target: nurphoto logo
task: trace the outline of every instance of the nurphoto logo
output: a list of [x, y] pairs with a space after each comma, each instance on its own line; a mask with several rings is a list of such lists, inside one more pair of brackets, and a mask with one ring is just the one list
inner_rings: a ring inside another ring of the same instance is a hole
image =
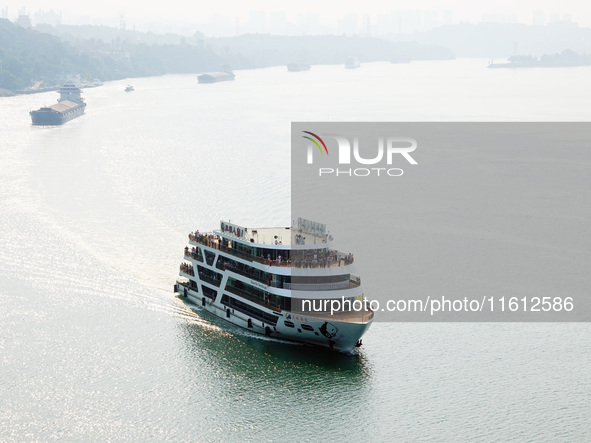
[[[388, 176], [395, 177], [403, 175], [404, 171], [397, 167], [390, 167], [393, 163], [393, 159], [402, 156], [409, 164], [414, 165], [418, 164], [410, 154], [417, 148], [418, 144], [414, 138], [389, 136], [377, 137], [374, 144], [368, 143], [360, 147], [359, 137], [349, 138], [339, 134], [326, 134], [321, 136], [309, 131], [301, 131], [307, 135], [301, 136], [307, 140], [307, 164], [314, 164], [315, 156], [321, 154], [324, 158], [323, 164], [327, 162], [323, 154], [329, 155], [329, 151], [324, 139], [336, 142], [338, 155], [338, 167], [318, 167], [319, 176]], [[344, 168], [340, 165], [370, 165], [375, 167]]]

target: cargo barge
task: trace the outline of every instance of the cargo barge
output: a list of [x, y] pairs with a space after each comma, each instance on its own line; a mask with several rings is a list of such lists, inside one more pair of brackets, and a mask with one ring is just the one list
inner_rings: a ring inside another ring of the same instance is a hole
[[309, 64], [299, 63], [289, 63], [291, 64], [287, 64], [287, 68], [288, 72], [295, 72], [306, 71], [310, 70], [311, 66]]
[[225, 71], [206, 73], [202, 74], [198, 76], [198, 83], [212, 83], [224, 81], [230, 81], [235, 79], [235, 73], [229, 70]]
[[59, 89], [60, 97], [56, 104], [33, 111], [30, 111], [33, 125], [61, 125], [83, 114], [87, 105], [81, 96], [81, 92], [80, 88], [71, 83], [65, 84]]

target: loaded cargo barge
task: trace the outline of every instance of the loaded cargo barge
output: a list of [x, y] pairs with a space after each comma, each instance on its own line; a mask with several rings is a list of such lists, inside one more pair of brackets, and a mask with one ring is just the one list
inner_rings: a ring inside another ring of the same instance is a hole
[[84, 100], [81, 96], [81, 89], [73, 84], [65, 84], [59, 89], [60, 97], [56, 104], [33, 111], [30, 111], [33, 125], [61, 125], [83, 114], [85, 110], [86, 104]]

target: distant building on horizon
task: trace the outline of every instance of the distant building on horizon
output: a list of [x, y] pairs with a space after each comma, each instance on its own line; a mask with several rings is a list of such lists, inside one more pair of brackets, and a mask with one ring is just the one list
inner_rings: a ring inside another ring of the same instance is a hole
[[62, 18], [62, 12], [57, 13], [52, 9], [48, 11], [42, 10], [36, 11], [33, 15], [33, 22], [35, 26], [39, 24], [48, 24], [54, 26], [61, 24]]
[[32, 25], [31, 20], [29, 16], [24, 14], [20, 14], [17, 19], [16, 23], [20, 26], [27, 29], [32, 27]]
[[532, 23], [535, 26], [544, 26], [546, 23], [545, 13], [543, 11], [537, 10], [533, 12]]

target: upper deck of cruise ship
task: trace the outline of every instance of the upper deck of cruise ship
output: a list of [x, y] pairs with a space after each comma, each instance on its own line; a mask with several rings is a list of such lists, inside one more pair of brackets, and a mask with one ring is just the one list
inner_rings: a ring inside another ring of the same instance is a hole
[[353, 255], [340, 252], [330, 248], [332, 237], [326, 233], [324, 225], [318, 225], [319, 229], [309, 228], [305, 230], [300, 229], [296, 230], [289, 227], [261, 228], [246, 228], [221, 221], [220, 229], [210, 233], [199, 233], [199, 231], [189, 234], [189, 240], [195, 244], [200, 244], [224, 251], [243, 259], [273, 266], [304, 268], [327, 268], [348, 265], [353, 263]]
[[245, 236], [251, 242], [264, 245], [275, 245], [300, 246], [312, 246], [324, 247], [332, 241], [330, 234], [320, 235], [297, 230], [287, 227], [273, 227], [269, 228], [247, 228]]
[[326, 231], [326, 225], [299, 218], [294, 222], [292, 227], [278, 227], [248, 228], [222, 221], [220, 223], [220, 230], [213, 231], [217, 234], [241, 241], [264, 245], [274, 246], [280, 249], [297, 249], [301, 248], [304, 249], [316, 246], [326, 245], [332, 242], [332, 236]]

